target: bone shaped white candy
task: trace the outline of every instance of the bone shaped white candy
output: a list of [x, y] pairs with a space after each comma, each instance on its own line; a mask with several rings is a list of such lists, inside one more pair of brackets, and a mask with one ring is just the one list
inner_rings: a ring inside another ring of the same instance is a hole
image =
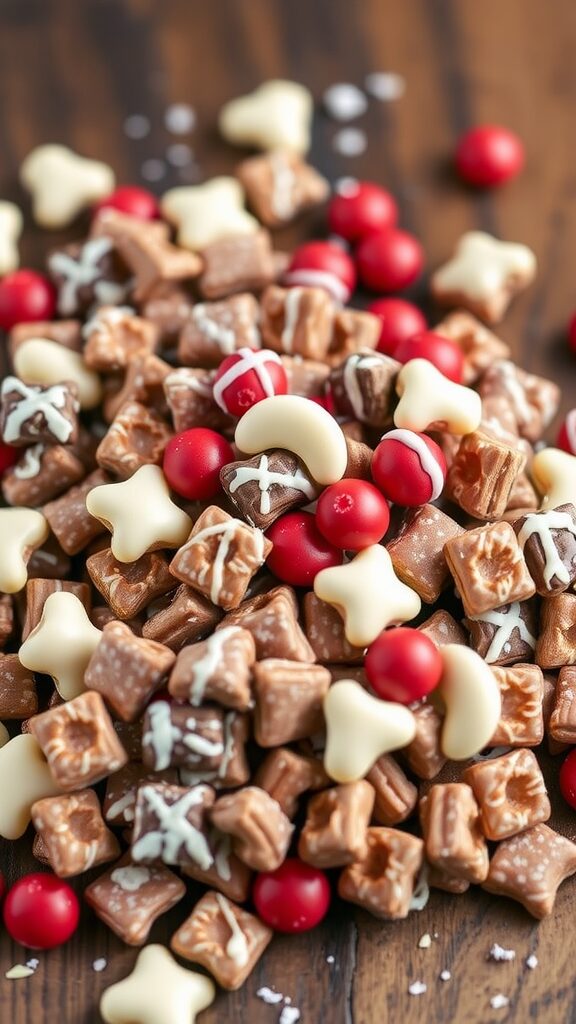
[[114, 189], [115, 177], [111, 168], [104, 163], [82, 157], [65, 146], [50, 144], [37, 147], [25, 158], [20, 170], [20, 180], [32, 195], [34, 220], [41, 226], [47, 228], [66, 227], [83, 209], [110, 194]]
[[81, 601], [73, 594], [64, 591], [51, 594], [46, 600], [40, 621], [20, 647], [18, 654], [21, 664], [32, 671], [51, 675], [63, 700], [70, 700], [80, 695], [84, 690], [84, 674], [103, 633], [92, 624]]
[[18, 839], [23, 835], [31, 820], [31, 807], [37, 800], [60, 794], [62, 790], [54, 780], [40, 746], [30, 733], [16, 736], [0, 748], [0, 836], [12, 840]]
[[453, 257], [435, 272], [431, 280], [432, 291], [440, 299], [445, 295], [460, 295], [463, 301], [467, 298], [472, 305], [485, 305], [489, 320], [494, 323], [501, 318], [512, 295], [531, 282], [536, 272], [536, 259], [533, 252], [525, 245], [503, 242], [484, 232], [472, 231], [464, 234], [459, 241]]
[[443, 672], [437, 692], [447, 708], [443, 724], [440, 744], [443, 754], [451, 760], [464, 760], [478, 753], [489, 744], [498, 724], [501, 713], [501, 693], [495, 676], [487, 663], [473, 650], [461, 644], [448, 644], [441, 648]]
[[165, 217], [178, 228], [177, 240], [179, 245], [194, 251], [201, 250], [216, 241], [224, 237], [254, 233], [260, 227], [257, 221], [244, 207], [244, 191], [239, 181], [233, 177], [219, 176], [199, 186], [189, 186], [173, 188], [164, 194], [161, 201], [161, 210]]
[[327, 738], [324, 756], [324, 766], [328, 775], [338, 783], [353, 782], [364, 777], [379, 757], [388, 752], [402, 748], [411, 742], [416, 732], [416, 721], [411, 711], [401, 704], [383, 701], [371, 695], [358, 682], [351, 680], [340, 680], [332, 685], [324, 699], [323, 706], [327, 732]]
[[43, 544], [50, 532], [47, 521], [41, 512], [22, 507], [0, 509], [0, 593], [15, 593], [23, 589], [28, 579], [27, 564], [31, 553]]
[[215, 997], [215, 986], [209, 977], [179, 966], [166, 948], [156, 943], [145, 947], [139, 954], [131, 974], [104, 991], [100, 1001], [100, 1012], [106, 1024], [195, 1024], [197, 1014], [211, 1005]]
[[65, 381], [72, 381], [77, 385], [79, 402], [82, 409], [91, 409], [98, 405], [102, 397], [102, 386], [100, 377], [96, 372], [87, 368], [82, 355], [54, 341], [42, 338], [30, 338], [23, 342], [15, 351], [13, 361], [16, 375], [27, 384], [50, 386], [59, 384]]
[[424, 431], [433, 424], [442, 424], [447, 431], [458, 435], [473, 432], [479, 426], [482, 416], [482, 404], [480, 396], [473, 390], [448, 379], [427, 359], [412, 359], [402, 367], [397, 379], [396, 389], [400, 399], [394, 414], [395, 427], [408, 429], [418, 432]]
[[219, 118], [220, 131], [229, 142], [239, 145], [252, 145], [264, 150], [287, 149], [304, 155], [310, 147], [310, 132], [313, 104], [311, 93], [302, 85], [284, 80], [272, 80], [265, 83], [250, 94], [232, 100], [222, 108]]
[[6, 274], [16, 269], [19, 264], [19, 256], [17, 244], [22, 232], [23, 220], [20, 209], [13, 203], [6, 201], [0, 201], [0, 275]]
[[540, 508], [544, 510], [555, 508], [568, 502], [576, 505], [576, 457], [559, 449], [551, 448], [545, 448], [535, 454], [530, 467], [530, 471], [534, 484], [542, 496]]

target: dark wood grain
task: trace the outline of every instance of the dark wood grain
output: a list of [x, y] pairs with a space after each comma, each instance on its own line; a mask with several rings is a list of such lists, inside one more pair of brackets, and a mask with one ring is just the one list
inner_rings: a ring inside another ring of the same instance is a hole
[[[430, 269], [444, 259], [463, 230], [478, 226], [534, 247], [541, 267], [536, 284], [513, 307], [501, 328], [522, 366], [553, 376], [564, 385], [565, 408], [575, 404], [576, 365], [565, 344], [565, 325], [576, 303], [576, 162], [574, 154], [576, 8], [572, 0], [486, 0], [476, 4], [450, 0], [211, 0], [1, 0], [0, 5], [0, 194], [28, 206], [15, 180], [21, 158], [38, 142], [60, 141], [113, 164], [121, 181], [137, 181], [145, 159], [162, 158], [171, 140], [162, 123], [169, 102], [192, 102], [200, 117], [192, 141], [203, 176], [231, 170], [238, 157], [215, 133], [215, 116], [222, 103], [273, 75], [303, 80], [318, 98], [326, 86], [343, 79], [361, 84], [365, 73], [388, 68], [406, 76], [407, 93], [400, 102], [386, 105], [373, 101], [361, 124], [370, 137], [366, 154], [352, 160], [337, 156], [330, 145], [337, 126], [318, 113], [311, 159], [333, 180], [344, 174], [369, 177], [388, 185], [399, 198], [403, 223], [423, 240]], [[342, 906], [311, 936], [276, 939], [242, 992], [224, 996], [201, 1019], [203, 1023], [273, 1024], [279, 1011], [254, 998], [259, 985], [275, 985], [301, 1007], [303, 1024], [392, 1024], [545, 1021], [549, 1024], [576, 1021], [576, 983], [573, 966], [575, 885], [568, 883], [561, 892], [553, 918], [537, 926], [520, 908], [477, 891], [457, 898], [434, 893], [426, 910], [399, 924], [383, 924]], [[4, 970], [24, 958], [21, 950], [0, 935], [0, 1024], [90, 1024], [99, 1020], [96, 1005], [102, 988], [126, 974], [136, 956], [85, 911], [79, 935], [64, 948], [42, 955], [33, 979], [5, 982]], [[527, 143], [527, 171], [511, 186], [487, 197], [469, 192], [455, 182], [447, 161], [459, 132], [477, 121], [499, 121], [517, 130]], [[24, 263], [38, 265], [59, 236], [45, 236], [29, 225], [23, 241]], [[0, 865], [11, 879], [34, 865], [23, 843], [12, 849], [0, 846]], [[146, 113], [153, 127], [147, 139], [130, 143], [122, 129], [126, 115]], [[546, 767], [556, 800], [555, 820], [569, 836], [576, 836], [572, 813], [560, 809], [556, 791], [557, 760]], [[157, 925], [151, 937], [164, 942], [190, 908], [190, 900]], [[517, 949], [516, 963], [495, 965], [485, 958], [494, 940]], [[498, 991], [510, 996], [510, 1010], [491, 1011], [488, 1000]], [[426, 996], [409, 997], [407, 985], [417, 978], [429, 984]], [[157, 191], [181, 182], [180, 172], [169, 168]], [[533, 951], [540, 959], [539, 969], [527, 972], [522, 962]], [[109, 960], [104, 974], [94, 974], [91, 962], [102, 955]], [[427, 931], [435, 935], [431, 949], [418, 949], [418, 938]], [[413, 292], [428, 307], [425, 280]], [[437, 980], [443, 968], [453, 973], [449, 983]], [[287, 232], [281, 242], [291, 243], [299, 232]]]

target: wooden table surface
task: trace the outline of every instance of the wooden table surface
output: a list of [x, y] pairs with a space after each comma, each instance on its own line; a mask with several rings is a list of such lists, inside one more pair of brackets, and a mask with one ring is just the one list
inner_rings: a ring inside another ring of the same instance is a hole
[[[541, 266], [536, 284], [513, 306], [501, 329], [523, 367], [549, 374], [565, 385], [565, 406], [575, 405], [576, 363], [565, 345], [565, 325], [576, 303], [576, 160], [574, 153], [576, 98], [576, 7], [571, 0], [486, 0], [466, 3], [447, 0], [212, 0], [0, 0], [0, 196], [24, 200], [15, 182], [20, 160], [37, 143], [59, 141], [113, 164], [120, 181], [139, 181], [145, 160], [164, 160], [169, 144], [190, 141], [203, 177], [231, 170], [238, 157], [215, 133], [215, 115], [223, 102], [274, 75], [303, 81], [319, 98], [326, 87], [340, 80], [362, 84], [366, 72], [389, 69], [406, 77], [406, 95], [396, 103], [373, 102], [358, 124], [369, 136], [365, 154], [351, 159], [336, 155], [331, 143], [338, 126], [318, 113], [311, 160], [333, 180], [345, 174], [371, 178], [391, 188], [400, 202], [403, 224], [422, 239], [431, 269], [448, 255], [461, 232], [475, 226], [532, 246]], [[335, 908], [321, 928], [308, 936], [277, 938], [240, 993], [219, 997], [201, 1023], [274, 1024], [279, 1011], [254, 997], [260, 985], [275, 986], [301, 1008], [303, 1024], [392, 1024], [544, 1021], [548, 1024], [576, 1021], [576, 982], [573, 966], [575, 882], [562, 888], [553, 917], [538, 926], [520, 907], [475, 890], [460, 898], [434, 893], [424, 911], [400, 923], [381, 923], [348, 906]], [[64, 948], [39, 956], [40, 966], [30, 980], [5, 981], [4, 970], [27, 957], [0, 935], [0, 1024], [86, 1024], [98, 1021], [97, 1002], [101, 989], [128, 972], [136, 955], [85, 911], [78, 935]], [[519, 132], [527, 146], [527, 170], [512, 186], [487, 196], [470, 193], [454, 181], [447, 162], [460, 131], [481, 121], [499, 121]], [[169, 103], [190, 102], [198, 112], [198, 126], [190, 140], [168, 135], [162, 120]], [[33, 865], [25, 844], [0, 846], [0, 866], [12, 879]], [[38, 265], [54, 238], [29, 227], [23, 242], [24, 264]], [[130, 142], [123, 129], [125, 118], [138, 113], [150, 118], [150, 135]], [[155, 927], [151, 938], [164, 942], [188, 910], [182, 905]], [[515, 963], [488, 963], [486, 954], [494, 941], [517, 950]], [[153, 186], [158, 191], [187, 179], [167, 164], [165, 176]], [[554, 821], [576, 838], [576, 818], [558, 808]], [[509, 1009], [490, 1010], [490, 997], [501, 991], [511, 999]], [[408, 984], [424, 980], [429, 990], [419, 998], [408, 995]], [[434, 935], [431, 949], [418, 949], [418, 938], [426, 931]], [[529, 972], [523, 961], [530, 952], [538, 955], [539, 968]], [[94, 973], [91, 963], [100, 956], [109, 962], [103, 974]], [[425, 279], [414, 294], [426, 304]], [[452, 972], [449, 982], [437, 980], [444, 968]], [[549, 774], [554, 781], [559, 763], [550, 761]]]

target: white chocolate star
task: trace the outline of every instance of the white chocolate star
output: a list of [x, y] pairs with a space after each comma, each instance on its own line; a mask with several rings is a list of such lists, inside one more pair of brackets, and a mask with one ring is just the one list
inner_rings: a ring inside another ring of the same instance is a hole
[[23, 219], [20, 209], [13, 203], [6, 201], [0, 201], [0, 276], [17, 269], [19, 262], [19, 256], [17, 244], [23, 228]]
[[372, 545], [359, 553], [347, 564], [321, 570], [316, 576], [314, 582], [314, 591], [317, 597], [335, 607], [343, 618], [346, 637], [350, 644], [363, 648], [371, 644], [386, 627], [410, 620], [419, 613], [421, 605], [420, 597], [413, 590], [398, 579], [394, 571], [388, 550], [380, 545]]
[[30, 733], [16, 736], [0, 748], [0, 836], [10, 840], [18, 839], [24, 834], [31, 820], [31, 807], [37, 800], [60, 794], [62, 790], [54, 780], [40, 746]]
[[323, 706], [327, 732], [327, 739], [324, 757], [324, 766], [328, 775], [338, 783], [344, 783], [356, 781], [364, 777], [379, 757], [386, 753], [402, 748], [412, 741], [416, 732], [416, 721], [411, 711], [401, 704], [383, 701], [371, 695], [358, 682], [351, 680], [340, 680], [333, 684], [324, 699]]
[[15, 374], [26, 383], [47, 386], [59, 384], [65, 381], [72, 381], [78, 386], [78, 398], [82, 409], [92, 409], [100, 403], [102, 396], [101, 379], [96, 372], [87, 368], [82, 355], [67, 348], [51, 340], [40, 338], [30, 338], [22, 343], [17, 349], [13, 358]]
[[98, 486], [89, 492], [86, 499], [86, 505], [89, 513], [102, 522], [112, 533], [111, 549], [115, 558], [123, 562], [133, 562], [149, 551], [164, 547], [177, 548], [187, 540], [192, 528], [192, 520], [172, 501], [164, 475], [159, 466], [145, 465], [126, 481]]
[[123, 980], [106, 989], [100, 1000], [100, 1012], [106, 1024], [195, 1024], [197, 1014], [211, 1005], [215, 997], [215, 987], [212, 981], [204, 975], [180, 967], [165, 947], [153, 943], [141, 951], [131, 974]]
[[542, 496], [541, 509], [551, 509], [567, 503], [576, 504], [576, 457], [559, 449], [551, 448], [545, 448], [535, 454], [530, 469], [534, 484]]
[[32, 195], [34, 220], [42, 227], [55, 228], [67, 226], [83, 209], [113, 192], [115, 177], [110, 167], [101, 162], [84, 158], [64, 146], [50, 144], [37, 147], [25, 158], [20, 170], [20, 180]]
[[223, 107], [219, 116], [219, 127], [224, 138], [235, 145], [253, 145], [264, 150], [287, 149], [300, 154], [306, 153], [310, 145], [310, 131], [313, 103], [311, 93], [302, 85], [287, 80], [272, 80], [265, 83], [250, 94], [232, 100]]
[[36, 510], [20, 507], [0, 509], [0, 593], [15, 593], [23, 589], [28, 579], [27, 564], [31, 553], [43, 544], [48, 537], [50, 531], [44, 515]]
[[71, 700], [84, 691], [84, 673], [103, 633], [92, 624], [81, 601], [73, 594], [63, 591], [51, 594], [46, 600], [40, 621], [21, 646], [18, 653], [21, 664], [28, 669], [52, 676], [59, 693], [64, 700]]
[[480, 307], [484, 307], [484, 317], [491, 322], [497, 322], [503, 314], [512, 295], [530, 283], [536, 272], [536, 260], [533, 252], [526, 245], [503, 242], [484, 232], [472, 231], [464, 234], [459, 241], [453, 257], [434, 273], [431, 283], [433, 294], [441, 301], [452, 296], [459, 296], [459, 304], [465, 304], [467, 299], [472, 309], [482, 313]]
[[194, 251], [200, 250], [223, 237], [254, 233], [259, 227], [257, 220], [244, 209], [244, 191], [239, 181], [233, 177], [219, 176], [200, 186], [188, 186], [171, 189], [163, 195], [161, 202], [162, 214], [178, 228], [177, 244]]
[[498, 724], [501, 713], [501, 694], [496, 678], [489, 666], [479, 654], [462, 644], [449, 644], [441, 648], [444, 671], [437, 691], [447, 708], [441, 735], [441, 748], [444, 755], [451, 760], [463, 760], [472, 757], [489, 744]]
[[434, 365], [427, 360], [418, 358], [410, 361], [402, 367], [397, 379], [396, 389], [400, 399], [394, 414], [395, 427], [408, 429], [418, 432], [424, 431], [433, 424], [438, 424], [448, 431], [455, 434], [464, 434], [472, 432], [479, 426], [482, 416], [482, 403], [479, 394], [471, 389], [450, 380], [440, 373]]

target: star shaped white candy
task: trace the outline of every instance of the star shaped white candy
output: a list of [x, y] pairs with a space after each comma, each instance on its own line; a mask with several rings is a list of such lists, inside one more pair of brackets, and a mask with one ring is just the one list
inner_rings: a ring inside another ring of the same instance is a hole
[[244, 191], [239, 181], [233, 177], [219, 176], [202, 185], [179, 187], [170, 190], [163, 195], [161, 202], [162, 213], [178, 228], [178, 244], [194, 251], [200, 250], [221, 238], [228, 236], [254, 233], [259, 227], [258, 222], [244, 208]]
[[62, 791], [53, 778], [46, 760], [36, 739], [30, 733], [16, 736], [0, 748], [0, 836], [10, 840], [18, 839], [24, 834], [31, 820], [31, 807], [37, 800], [60, 794]]
[[164, 946], [154, 944], [146, 947], [140, 952], [133, 970], [129, 976], [104, 991], [100, 1003], [100, 1012], [106, 1024], [195, 1024], [197, 1015], [211, 1004], [216, 996], [213, 982], [207, 977], [179, 966]]
[[403, 366], [398, 376], [396, 387], [400, 399], [394, 414], [395, 427], [421, 432], [425, 430], [432, 424], [443, 424], [448, 431], [458, 435], [473, 432], [479, 426], [482, 416], [482, 403], [479, 394], [471, 389], [447, 379], [432, 363], [425, 359], [413, 359]]
[[345, 635], [350, 644], [363, 648], [371, 644], [387, 626], [411, 620], [419, 613], [421, 605], [420, 597], [413, 590], [398, 579], [394, 571], [388, 551], [382, 545], [373, 545], [361, 551], [347, 564], [322, 570], [315, 576], [314, 591], [317, 597], [336, 607], [343, 619]]
[[484, 232], [472, 231], [464, 234], [458, 243], [453, 257], [434, 273], [431, 284], [433, 292], [441, 301], [444, 296], [457, 295], [469, 300], [472, 306], [476, 304], [485, 305], [485, 316], [492, 322], [497, 322], [504, 313], [510, 297], [533, 280], [536, 268], [536, 260], [533, 252], [526, 245], [503, 242]]
[[115, 178], [111, 168], [104, 163], [82, 157], [62, 145], [47, 144], [37, 147], [25, 158], [20, 170], [20, 180], [32, 195], [34, 220], [44, 228], [55, 228], [66, 226], [87, 206], [108, 195], [114, 190]]
[[102, 485], [90, 491], [86, 499], [86, 505], [90, 514], [101, 521], [112, 533], [111, 549], [115, 558], [123, 562], [133, 562], [149, 551], [164, 547], [177, 548], [187, 540], [192, 528], [192, 520], [171, 499], [168, 487], [162, 471], [157, 465], [147, 465], [140, 468], [131, 478], [122, 482]]
[[20, 209], [13, 203], [6, 201], [0, 201], [0, 275], [4, 275], [18, 267], [19, 263], [19, 257], [17, 243], [22, 231], [23, 221]]
[[567, 503], [576, 504], [576, 457], [559, 449], [551, 448], [545, 448], [535, 454], [530, 469], [533, 481], [542, 496], [541, 509], [552, 509]]
[[264, 150], [287, 149], [300, 154], [306, 153], [310, 145], [310, 131], [313, 103], [310, 91], [300, 84], [284, 80], [270, 80], [259, 87], [252, 93], [232, 100], [222, 108], [219, 118], [219, 127], [222, 134], [229, 142], [239, 145], [253, 145]]
[[23, 589], [27, 581], [27, 563], [31, 553], [47, 539], [50, 531], [44, 515], [36, 510], [19, 507], [0, 509], [0, 593], [15, 593]]
[[356, 781], [364, 777], [378, 758], [386, 753], [406, 746], [415, 737], [416, 725], [414, 716], [408, 708], [400, 704], [381, 700], [368, 693], [358, 682], [351, 680], [340, 680], [333, 684], [324, 699], [323, 705], [327, 731], [327, 739], [324, 757], [324, 766], [328, 775], [337, 782], [342, 783]]
[[73, 594], [63, 591], [53, 593], [46, 599], [40, 621], [21, 646], [18, 653], [20, 662], [29, 670], [51, 675], [63, 700], [71, 700], [84, 691], [84, 674], [94, 651], [98, 645], [102, 634], [91, 622], [81, 601]]

